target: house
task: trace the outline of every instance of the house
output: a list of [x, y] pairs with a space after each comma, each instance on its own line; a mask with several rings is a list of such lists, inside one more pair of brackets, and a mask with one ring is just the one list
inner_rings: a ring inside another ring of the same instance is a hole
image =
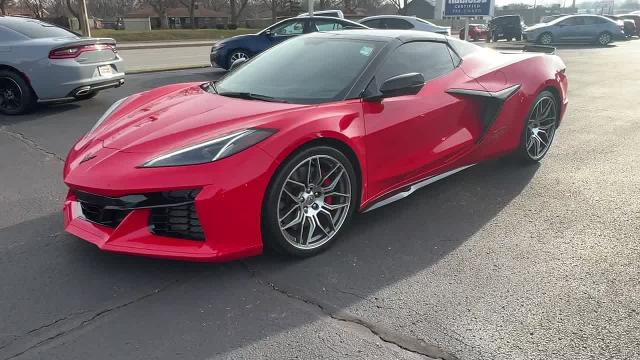
[[433, 19], [435, 11], [435, 4], [427, 0], [413, 0], [407, 4], [403, 10], [403, 14], [409, 16], [414, 16], [425, 19]]
[[[195, 28], [215, 28], [217, 24], [227, 24], [229, 19], [229, 15], [203, 7], [197, 7], [194, 12]], [[189, 9], [185, 7], [167, 8], [167, 15], [170, 28], [191, 28], [191, 19], [189, 13]], [[126, 15], [126, 18], [150, 18], [151, 28], [160, 28], [160, 19], [158, 15], [151, 6], [146, 5], [134, 10]]]

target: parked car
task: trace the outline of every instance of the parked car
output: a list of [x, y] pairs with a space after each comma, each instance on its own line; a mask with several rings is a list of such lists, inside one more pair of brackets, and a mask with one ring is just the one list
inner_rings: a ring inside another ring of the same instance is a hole
[[367, 27], [363, 25], [349, 20], [332, 17], [325, 17], [319, 16], [307, 17], [299, 16], [281, 21], [255, 34], [250, 34], [235, 36], [215, 43], [211, 50], [210, 57], [211, 64], [215, 67], [220, 67], [228, 70], [234, 62], [240, 59], [246, 60], [283, 41], [304, 34], [319, 31], [329, 31], [347, 29], [366, 29]]
[[619, 17], [629, 20], [633, 20], [635, 25], [636, 31], [636, 35], [640, 37], [640, 14], [621, 14], [623, 15], [619, 15]]
[[370, 28], [381, 29], [410, 30], [415, 30], [432, 32], [445, 35], [450, 35], [451, 33], [449, 27], [439, 26], [420, 18], [411, 16], [389, 15], [381, 15], [377, 16], [373, 16], [362, 19], [358, 22]]
[[[480, 39], [485, 39], [488, 35], [489, 31], [487, 26], [483, 24], [469, 24], [469, 30], [468, 28], [469, 37], [472, 41], [476, 41]], [[465, 30], [464, 27], [459, 31], [459, 38], [464, 40], [464, 34]]]
[[511, 153], [525, 163], [534, 164], [546, 156], [567, 107], [567, 80], [564, 61], [552, 54], [503, 53], [430, 32], [371, 29], [314, 33], [294, 38], [259, 55], [216, 82], [174, 84], [135, 94], [114, 104], [70, 150], [63, 170], [64, 182], [70, 188], [63, 209], [65, 230], [107, 251], [193, 261], [225, 261], [259, 254], [267, 247], [291, 256], [309, 257], [328, 248], [344, 231], [354, 213], [370, 211], [406, 197], [418, 189], [485, 160]]
[[33, 109], [37, 103], [57, 102], [89, 99], [95, 96], [100, 90], [121, 86], [124, 82], [124, 67], [121, 59], [117, 52], [115, 40], [107, 38], [82, 38], [76, 34], [64, 29], [38, 20], [22, 17], [0, 16], [0, 113], [11, 115], [21, 114]]
[[523, 30], [527, 28], [526, 27], [522, 19], [519, 15], [506, 15], [495, 17], [490, 20], [488, 25], [491, 35], [493, 41], [497, 41], [501, 39], [506, 39], [507, 41], [516, 40], [518, 41], [522, 39]]
[[[313, 14], [315, 16], [334, 17], [339, 18], [344, 18], [344, 13], [340, 10], [321, 10], [319, 11], [314, 11]], [[300, 17], [305, 17], [310, 15], [308, 13], [304, 13], [297, 16]]]
[[635, 21], [631, 19], [623, 19], [622, 17], [614, 15], [602, 15], [605, 17], [615, 21], [619, 26], [622, 26], [624, 33], [627, 37], [635, 36], [637, 32], [635, 24]]
[[546, 45], [565, 42], [595, 43], [604, 46], [615, 40], [621, 40], [625, 39], [625, 35], [621, 26], [614, 21], [605, 17], [596, 15], [571, 15], [562, 17], [545, 24], [537, 24], [526, 29], [524, 33], [527, 41]]

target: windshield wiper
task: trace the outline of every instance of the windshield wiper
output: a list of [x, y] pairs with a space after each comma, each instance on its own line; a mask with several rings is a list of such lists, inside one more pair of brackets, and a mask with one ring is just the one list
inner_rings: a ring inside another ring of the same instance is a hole
[[265, 95], [256, 94], [248, 92], [220, 92], [217, 94], [224, 96], [244, 99], [253, 100], [257, 100], [270, 102], [287, 103], [286, 100], [276, 98]]

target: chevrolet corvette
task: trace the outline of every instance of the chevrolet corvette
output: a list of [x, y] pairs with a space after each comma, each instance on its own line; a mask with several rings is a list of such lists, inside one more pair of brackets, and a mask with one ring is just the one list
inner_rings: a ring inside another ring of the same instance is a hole
[[113, 104], [86, 135], [73, 146], [67, 157], [63, 175], [69, 191], [63, 207], [65, 230], [110, 252], [197, 261], [226, 261], [260, 254], [265, 247], [293, 256], [311, 256], [331, 246], [356, 212], [369, 211], [403, 198], [422, 187], [485, 160], [510, 154], [530, 163], [540, 161], [549, 150], [567, 106], [567, 81], [564, 62], [554, 54], [526, 51], [499, 52], [434, 33], [398, 30], [350, 30], [303, 35], [278, 45], [237, 67], [217, 82], [173, 84], [129, 96]]

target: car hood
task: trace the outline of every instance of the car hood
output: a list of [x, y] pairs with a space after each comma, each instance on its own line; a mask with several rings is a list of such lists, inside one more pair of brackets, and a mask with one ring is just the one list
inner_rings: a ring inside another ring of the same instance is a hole
[[205, 141], [227, 133], [246, 128], [267, 126], [270, 121], [286, 112], [307, 105], [285, 104], [225, 97], [204, 91], [199, 83], [173, 85], [157, 89], [130, 97], [101, 125], [78, 144], [77, 148], [84, 147], [91, 143], [101, 142], [103, 147], [133, 153], [160, 153]]
[[261, 36], [260, 34], [256, 33], [254, 34], [249, 34], [237, 35], [217, 42], [218, 45], [228, 44], [230, 43], [237, 42], [241, 42], [247, 40], [256, 38]]

